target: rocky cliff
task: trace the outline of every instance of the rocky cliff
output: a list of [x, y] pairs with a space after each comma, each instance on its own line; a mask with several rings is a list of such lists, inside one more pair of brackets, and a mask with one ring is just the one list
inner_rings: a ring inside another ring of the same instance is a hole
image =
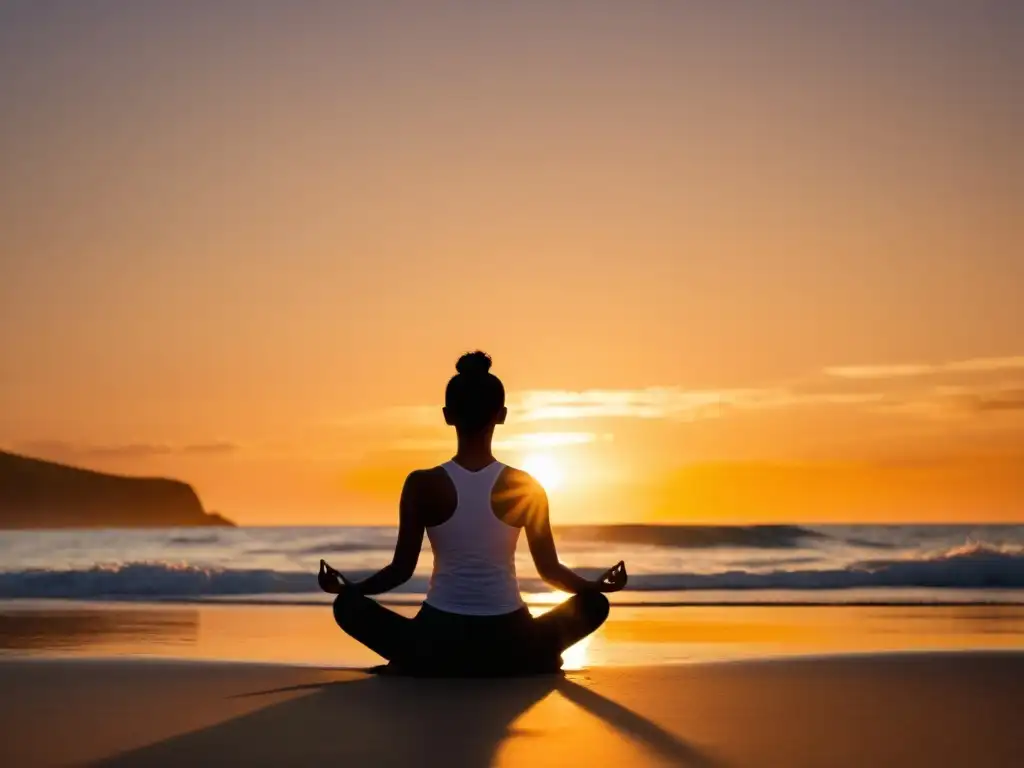
[[116, 476], [0, 451], [0, 528], [121, 527], [153, 527], [234, 525], [220, 515], [207, 513], [194, 489], [186, 483], [171, 479]]

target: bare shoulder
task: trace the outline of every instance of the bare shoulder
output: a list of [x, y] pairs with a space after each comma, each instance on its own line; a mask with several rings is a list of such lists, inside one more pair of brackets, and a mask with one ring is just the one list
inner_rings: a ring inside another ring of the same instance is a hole
[[521, 528], [538, 515], [546, 514], [548, 505], [546, 493], [540, 483], [529, 473], [514, 467], [506, 466], [498, 477], [492, 492], [492, 509], [497, 517], [507, 524]]
[[448, 474], [441, 466], [415, 470], [407, 476], [404, 494], [408, 503], [412, 505], [425, 526], [437, 525], [448, 519], [454, 511], [457, 501], [455, 489]]
[[514, 489], [521, 492], [534, 494], [539, 493], [544, 493], [544, 490], [540, 483], [530, 474], [524, 470], [508, 465], [506, 465], [500, 475], [495, 487], [503, 487], [507, 489]]
[[407, 488], [417, 489], [429, 484], [437, 475], [438, 471], [444, 472], [439, 466], [434, 468], [418, 469], [412, 470], [407, 476], [405, 483]]

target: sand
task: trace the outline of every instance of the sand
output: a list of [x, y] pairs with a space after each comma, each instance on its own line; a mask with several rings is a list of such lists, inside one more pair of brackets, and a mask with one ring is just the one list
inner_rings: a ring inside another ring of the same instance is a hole
[[570, 673], [564, 677], [493, 681], [429, 681], [371, 677], [357, 671], [296, 666], [161, 660], [14, 660], [0, 662], [0, 766], [89, 764], [103, 766], [199, 765], [456, 766], [790, 766], [1020, 766], [1024, 757], [1024, 654], [1003, 653], [881, 655], [651, 667], [609, 667]]
[[[568, 668], [670, 664], [790, 656], [872, 653], [1009, 650], [1024, 651], [1024, 605], [908, 606], [766, 606], [615, 607], [604, 627], [564, 654]], [[381, 662], [381, 658], [339, 630], [328, 605], [166, 604], [35, 601], [0, 601], [0, 656], [76, 657], [157, 657], [181, 660], [216, 660], [333, 666], [370, 666]], [[416, 607], [402, 609], [411, 616]]]

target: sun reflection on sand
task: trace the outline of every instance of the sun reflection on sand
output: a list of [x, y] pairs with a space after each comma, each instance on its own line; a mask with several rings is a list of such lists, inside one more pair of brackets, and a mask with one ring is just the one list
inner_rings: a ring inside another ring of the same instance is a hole
[[563, 602], [572, 595], [559, 591], [550, 591], [548, 592], [539, 592], [523, 593], [523, 597], [529, 606], [532, 614], [538, 616], [546, 612], [555, 606]]
[[563, 662], [563, 670], [568, 671], [579, 671], [586, 667], [588, 659], [588, 649], [591, 642], [592, 636], [588, 636], [583, 639], [562, 653]]
[[[1024, 606], [845, 606], [823, 607], [779, 606], [708, 606], [652, 607], [616, 605], [604, 626], [562, 654], [565, 671], [620, 665], [689, 663], [703, 661], [816, 654], [959, 650], [1020, 650], [1024, 645]], [[328, 606], [300, 605], [133, 604], [45, 605], [0, 602], [0, 657], [25, 655], [113, 657], [126, 656], [266, 662], [333, 667], [370, 667], [381, 663], [382, 658], [338, 629]], [[532, 615], [541, 615], [567, 596], [554, 592], [541, 595], [530, 606]], [[395, 608], [403, 615], [413, 617], [418, 607], [410, 605]]]
[[[543, 593], [533, 593], [523, 596], [527, 599], [531, 614], [536, 617], [542, 615], [572, 596], [568, 593], [557, 590]], [[590, 635], [563, 652], [562, 656], [563, 662], [563, 671], [579, 671], [586, 667], [589, 657], [588, 648], [594, 635]]]

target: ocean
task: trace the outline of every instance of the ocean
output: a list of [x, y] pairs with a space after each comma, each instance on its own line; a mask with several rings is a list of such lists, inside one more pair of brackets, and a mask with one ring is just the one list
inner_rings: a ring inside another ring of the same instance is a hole
[[[555, 531], [563, 562], [594, 577], [622, 558], [628, 566], [629, 585], [613, 599], [622, 605], [657, 606], [752, 604], [848, 604], [859, 605], [1024, 604], [1024, 525], [778, 525], [744, 526], [626, 525], [564, 527]], [[17, 531], [0, 533], [0, 600], [132, 601], [303, 604], [330, 600], [315, 587], [320, 557], [356, 580], [388, 563], [397, 531], [392, 527], [241, 527], [120, 530]], [[398, 604], [419, 602], [426, 589], [432, 563], [427, 540], [413, 580], [382, 600]], [[550, 600], [552, 591], [539, 580], [523, 539], [516, 557], [521, 586], [529, 602]]]

